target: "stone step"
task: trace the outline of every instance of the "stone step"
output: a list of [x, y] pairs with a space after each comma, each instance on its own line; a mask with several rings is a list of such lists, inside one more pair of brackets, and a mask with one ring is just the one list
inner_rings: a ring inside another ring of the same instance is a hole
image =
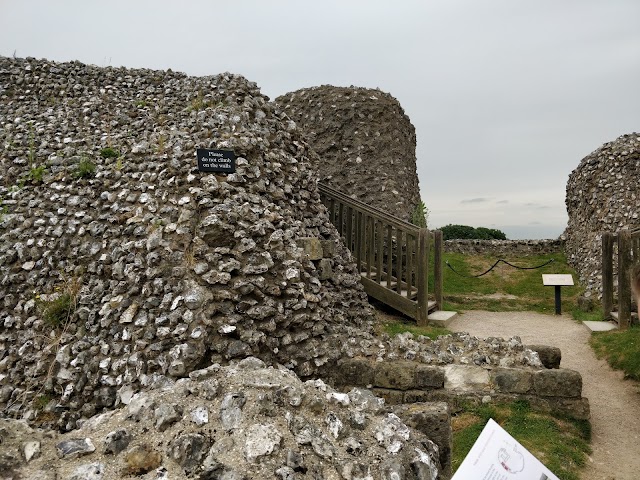
[[602, 321], [582, 321], [583, 325], [592, 332], [597, 332], [608, 331], [618, 329], [618, 325], [614, 322]]
[[457, 312], [451, 311], [436, 310], [431, 313], [428, 316], [429, 323], [434, 326], [447, 327], [457, 315]]

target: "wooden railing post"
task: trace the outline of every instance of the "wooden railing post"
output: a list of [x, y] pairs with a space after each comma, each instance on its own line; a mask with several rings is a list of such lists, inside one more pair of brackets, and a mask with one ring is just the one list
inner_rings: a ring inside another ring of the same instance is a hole
[[[431, 246], [431, 233], [370, 206], [326, 185], [319, 183], [318, 187], [329, 214], [329, 218], [336, 226], [351, 253], [361, 275], [361, 280], [367, 294], [381, 301], [416, 320], [421, 325], [426, 325], [428, 321], [429, 305], [434, 306], [436, 302], [429, 302], [428, 289], [429, 259], [429, 250]], [[442, 306], [442, 288], [441, 241], [438, 251], [437, 281], [436, 285], [438, 302]]]
[[604, 319], [607, 320], [611, 318], [611, 313], [613, 309], [613, 235], [609, 232], [603, 232], [602, 237], [602, 303]]
[[618, 320], [620, 329], [625, 329], [629, 327], [631, 314], [630, 310], [631, 302], [630, 279], [631, 247], [631, 234], [629, 230], [621, 230], [618, 234]]
[[417, 265], [417, 317], [416, 321], [419, 326], [426, 326], [428, 323], [428, 284], [429, 252], [429, 231], [425, 228], [419, 229], [418, 238]]
[[443, 310], [443, 260], [442, 256], [443, 252], [443, 235], [441, 230], [437, 230], [433, 232], [434, 236], [434, 288], [436, 307], [439, 310]]
[[356, 218], [356, 244], [355, 248], [356, 254], [356, 263], [359, 273], [363, 272], [362, 271], [363, 253], [363, 242], [365, 241], [363, 229], [364, 219], [364, 213], [357, 211], [355, 212]]

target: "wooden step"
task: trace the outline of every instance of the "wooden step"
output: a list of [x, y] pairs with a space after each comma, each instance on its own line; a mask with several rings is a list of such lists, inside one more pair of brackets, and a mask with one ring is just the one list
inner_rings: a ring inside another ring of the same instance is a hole
[[[388, 289], [392, 291], [397, 291], [397, 280], [392, 277], [390, 286], [387, 280], [377, 281], [373, 273], [371, 276], [367, 276], [366, 272], [361, 272], [361, 276], [365, 278], [369, 278], [370, 280], [374, 281], [383, 287]], [[416, 298], [418, 293], [418, 289], [415, 286], [411, 286], [411, 294], [408, 298], [412, 300]], [[406, 288], [402, 288], [400, 295], [407, 299], [407, 295], [408, 296]]]

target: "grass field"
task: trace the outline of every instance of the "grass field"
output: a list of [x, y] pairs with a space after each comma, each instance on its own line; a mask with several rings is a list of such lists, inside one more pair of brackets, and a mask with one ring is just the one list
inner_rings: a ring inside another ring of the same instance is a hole
[[464, 409], [461, 413], [452, 417], [453, 441], [453, 450], [452, 467], [455, 472], [473, 445], [489, 418], [493, 418], [499, 424], [562, 480], [578, 480], [580, 470], [585, 463], [590, 450], [591, 429], [588, 421], [577, 420], [566, 417], [541, 414], [533, 412], [527, 401], [517, 401], [509, 404], [472, 406]]
[[636, 326], [623, 331], [597, 332], [592, 335], [590, 341], [592, 347], [599, 358], [605, 358], [610, 365], [615, 369], [622, 370], [627, 378], [640, 381], [640, 327]]
[[[466, 310], [479, 309], [493, 311], [534, 311], [550, 314], [555, 312], [554, 287], [542, 286], [542, 274], [572, 274], [577, 284], [577, 273], [567, 264], [564, 254], [535, 255], [503, 258], [509, 262], [520, 267], [535, 267], [552, 260], [550, 264], [538, 269], [523, 270], [501, 263], [486, 275], [476, 278], [468, 278], [484, 272], [494, 264], [498, 257], [485, 255], [466, 255], [455, 253], [445, 253], [444, 258], [451, 266], [453, 270], [445, 264], [443, 268], [443, 285], [445, 310]], [[562, 311], [573, 314], [574, 318], [581, 320], [602, 320], [600, 309], [590, 312], [579, 311], [575, 300], [585, 291], [583, 287], [577, 285], [572, 287], [562, 287]], [[433, 291], [433, 279], [431, 271], [430, 291]]]

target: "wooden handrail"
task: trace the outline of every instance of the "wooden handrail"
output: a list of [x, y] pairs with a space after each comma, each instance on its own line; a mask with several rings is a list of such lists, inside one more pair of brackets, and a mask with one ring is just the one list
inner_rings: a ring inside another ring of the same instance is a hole
[[329, 186], [319, 182], [318, 184], [318, 188], [321, 194], [324, 194], [339, 200], [351, 206], [357, 210], [367, 213], [373, 217], [383, 221], [407, 232], [414, 232], [417, 234], [420, 228], [408, 222], [401, 220], [390, 214], [351, 197]]
[[368, 294], [413, 318], [421, 325], [427, 325], [429, 309], [441, 308], [442, 300], [442, 268], [435, 267], [436, 283], [436, 302], [430, 302], [428, 292], [429, 247], [435, 237], [437, 252], [435, 258], [441, 262], [442, 234], [434, 236], [428, 229], [415, 226], [383, 211], [366, 204], [320, 182], [318, 188], [323, 202], [327, 208], [331, 222], [335, 225], [340, 235], [353, 255], [365, 289]]

